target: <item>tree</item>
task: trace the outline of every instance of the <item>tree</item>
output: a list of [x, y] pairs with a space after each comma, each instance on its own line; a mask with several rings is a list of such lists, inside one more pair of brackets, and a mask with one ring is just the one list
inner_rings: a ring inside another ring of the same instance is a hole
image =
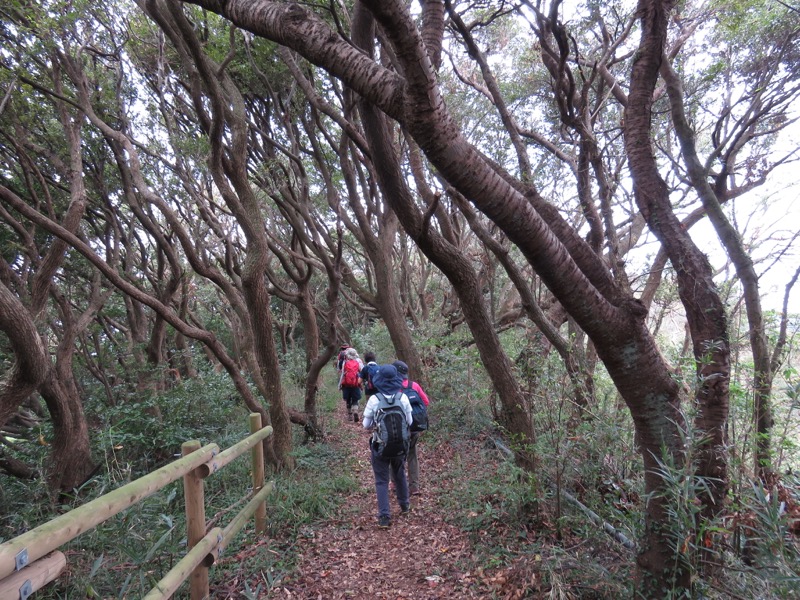
[[[44, 399], [53, 421], [55, 435], [48, 477], [51, 488], [56, 491], [70, 490], [81, 485], [95, 468], [90, 451], [88, 427], [72, 371], [75, 338], [86, 326], [107, 296], [100, 291], [98, 279], [92, 282], [93, 293], [80, 318], [74, 318], [73, 299], [56, 285], [55, 276], [68, 259], [68, 245], [61, 239], [39, 240], [10, 214], [5, 212], [6, 222], [24, 241], [23, 259], [13, 266], [6, 261], [4, 268], [7, 283], [13, 286], [18, 296], [27, 300], [27, 314], [19, 314], [17, 303], [5, 302], [7, 333], [13, 341], [35, 328], [45, 337], [49, 328], [56, 330], [58, 340], [54, 362], [48, 365], [42, 378], [41, 349], [47, 345], [28, 336], [28, 343], [13, 345], [19, 363], [33, 367], [31, 374], [24, 377], [12, 376], [6, 387], [2, 424], [33, 389], [28, 384], [33, 381]], [[13, 184], [28, 196], [30, 205], [44, 205], [70, 234], [78, 230], [88, 203], [87, 185], [84, 173], [84, 143], [84, 117], [63, 94], [63, 77], [72, 70], [71, 32], [65, 32], [62, 51], [55, 44], [43, 43], [43, 50], [39, 56], [15, 55], [13, 59], [17, 66], [25, 65], [42, 76], [37, 83], [29, 82], [51, 107], [51, 129], [38, 139], [28, 134], [23, 125], [32, 117], [23, 106], [8, 108], [18, 113], [16, 136], [5, 135], [4, 155]], [[58, 314], [51, 328], [46, 307], [52, 297]], [[43, 41], [41, 37], [23, 27], [22, 38]], [[33, 153], [42, 153], [50, 160], [42, 161], [33, 158]], [[0, 196], [14, 195], [3, 186]], [[7, 321], [11, 313], [23, 321]], [[63, 188], [54, 182], [65, 181]]]
[[[687, 93], [673, 64], [665, 57], [660, 73], [666, 85], [673, 120], [688, 178], [735, 268], [736, 274], [742, 286], [754, 364], [754, 421], [756, 426], [755, 471], [764, 482], [771, 483], [775, 477], [771, 466], [770, 439], [773, 422], [770, 398], [774, 374], [779, 366], [785, 339], [781, 338], [770, 352], [759, 290], [759, 276], [742, 238], [722, 208], [724, 203], [747, 194], [762, 184], [770, 171], [784, 162], [796, 159], [797, 150], [793, 148], [775, 160], [767, 150], [767, 140], [774, 140], [778, 132], [792, 122], [789, 111], [800, 89], [797, 79], [797, 50], [799, 30], [791, 11], [752, 2], [752, 6], [734, 6], [731, 14], [713, 15], [727, 25], [720, 28], [725, 57], [710, 68], [722, 74], [720, 118], [713, 125], [707, 159], [701, 160], [696, 132], [690, 123], [690, 115], [698, 112], [691, 104], [704, 104], [704, 99]], [[738, 28], [756, 30], [759, 44], [742, 47], [735, 36], [725, 39], [725, 32], [731, 33], [732, 25]]]

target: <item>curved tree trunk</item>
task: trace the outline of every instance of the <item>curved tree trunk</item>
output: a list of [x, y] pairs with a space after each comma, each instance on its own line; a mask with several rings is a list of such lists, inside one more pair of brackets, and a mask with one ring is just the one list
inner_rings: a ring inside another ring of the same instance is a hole
[[[60, 300], [62, 329], [54, 366], [47, 360], [47, 375], [41, 381], [40, 391], [51, 414], [55, 437], [51, 462], [48, 466], [48, 479], [52, 490], [71, 489], [78, 486], [94, 468], [90, 451], [88, 427], [72, 370], [72, 360], [76, 331], [71, 318], [71, 308]], [[64, 230], [71, 232], [77, 231], [84, 216], [87, 200], [83, 169], [82, 132], [85, 117], [71, 105], [57, 101], [56, 106], [63, 130], [69, 162], [62, 166], [69, 191], [69, 204], [61, 217]], [[31, 284], [30, 314], [16, 316], [26, 322], [20, 329], [29, 332], [37, 322], [43, 325], [47, 322], [47, 301], [52, 296], [59, 300], [58, 294], [54, 290], [54, 277], [63, 264], [69, 245], [64, 239], [54, 238], [43, 257], [31, 257], [39, 265]], [[62, 86], [63, 70], [73, 76], [72, 57], [58, 53], [52, 66], [53, 85], [58, 91]], [[34, 368], [34, 376], [40, 376], [42, 365], [39, 361], [41, 342], [19, 347], [19, 351], [28, 354], [30, 363]], [[88, 311], [92, 316], [104, 300], [94, 293]], [[0, 197], [20, 200], [7, 189], [1, 188]], [[83, 325], [88, 323], [89, 317], [83, 319]]]
[[[725, 310], [713, 279], [713, 273], [707, 258], [694, 243], [673, 212], [669, 200], [669, 189], [659, 173], [651, 144], [652, 107], [654, 92], [664, 56], [668, 19], [675, 2], [641, 1], [639, 6], [642, 31], [637, 60], [633, 64], [628, 104], [625, 113], [625, 144], [637, 203], [650, 227], [661, 242], [676, 272], [680, 297], [685, 308], [697, 367], [696, 415], [697, 474], [704, 478], [708, 492], [700, 495], [703, 506], [702, 516], [709, 521], [723, 509], [727, 483], [726, 427], [729, 405], [730, 351]], [[665, 564], [663, 553], [645, 553], [640, 556], [649, 573]], [[670, 581], [659, 580], [652, 588], [647, 577], [642, 577], [642, 588], [652, 594], [663, 593]], [[676, 582], [681, 588], [691, 589], [688, 568], [676, 572]]]
[[[394, 246], [398, 225], [397, 218], [392, 211], [385, 211], [379, 218], [379, 227], [376, 235], [371, 223], [364, 213], [360, 203], [355, 175], [351, 164], [342, 150], [340, 157], [344, 177], [349, 193], [350, 205], [357, 217], [360, 233], [360, 240], [366, 249], [374, 269], [375, 287], [374, 304], [387, 328], [398, 358], [408, 364], [410, 372], [416, 380], [424, 383], [426, 376], [423, 365], [408, 326], [398, 292], [398, 284], [395, 278]], [[378, 361], [388, 361], [390, 357], [378, 357]], [[379, 168], [373, 163], [373, 169]]]
[[376, 168], [385, 198], [394, 211], [402, 217], [405, 229], [431, 261], [445, 274], [459, 298], [462, 310], [489, 377], [500, 399], [502, 408], [500, 422], [515, 439], [515, 454], [519, 464], [531, 472], [535, 466], [535, 457], [531, 449], [534, 438], [533, 426], [528, 412], [527, 403], [514, 375], [512, 365], [500, 342], [484, 299], [479, 279], [468, 260], [431, 227], [427, 227], [416, 209], [400, 170], [398, 161], [389, 141], [390, 135], [380, 115], [372, 106], [361, 106], [361, 112], [365, 133], [374, 154]]
[[[238, 0], [230, 0], [223, 5], [211, 0], [197, 2], [233, 20], [237, 25], [290, 46], [339, 77], [370, 102], [404, 125], [439, 173], [506, 233], [510, 240], [516, 244], [554, 295], [591, 339], [628, 406], [634, 420], [640, 450], [647, 472], [646, 489], [653, 499], [648, 505], [640, 564], [643, 589], [653, 589], [674, 583], [679, 587], [689, 584], [682, 567], [673, 568], [680, 556], [665, 534], [672, 524], [664, 495], [664, 480], [658, 475], [659, 461], [667, 452], [667, 459], [680, 466], [683, 455], [680, 406], [682, 393], [645, 324], [646, 311], [641, 304], [617, 288], [599, 256], [531, 189], [524, 195], [525, 187], [488, 164], [465, 139], [445, 108], [426, 52], [416, 36], [413, 20], [401, 2], [384, 0], [370, 0], [364, 3], [378, 20], [402, 64], [403, 76], [388, 71], [331, 34], [327, 26], [296, 4], [261, 3], [257, 11]], [[413, 232], [413, 223], [404, 223], [407, 228]]]
[[46, 378], [50, 368], [50, 362], [43, 342], [34, 323], [22, 302], [4, 284], [0, 284], [0, 328], [6, 335], [14, 356], [14, 362], [10, 370], [0, 382], [0, 426], [4, 425], [26, 399], [35, 392]]
[[[9, 190], [0, 184], [0, 198], [22, 214], [29, 220], [60, 239], [65, 241], [79, 252], [94, 266], [117, 288], [133, 301], [146, 305], [162, 316], [179, 332], [201, 342], [211, 355], [219, 362], [229, 375], [248, 410], [259, 413], [262, 417], [262, 423], [267, 423], [270, 416], [258, 402], [252, 393], [248, 382], [242, 374], [240, 365], [230, 357], [225, 348], [212, 332], [198, 327], [194, 327], [179, 318], [173, 309], [163, 304], [156, 298], [147, 294], [132, 284], [95, 253], [90, 246], [73, 234], [35, 210]], [[272, 445], [265, 443], [265, 451], [272, 452]], [[270, 463], [279, 464], [278, 459], [274, 458]]]
[[41, 388], [40, 392], [47, 406], [54, 425], [54, 438], [52, 442], [51, 460], [47, 470], [48, 484], [51, 490], [70, 491], [81, 486], [95, 469], [96, 465], [92, 459], [88, 427], [83, 410], [82, 401], [74, 384], [71, 368], [65, 368], [57, 365]]
[[48, 469], [48, 481], [51, 489], [67, 491], [80, 487], [97, 467], [92, 458], [89, 431], [83, 408], [83, 403], [73, 371], [73, 361], [78, 337], [91, 322], [110, 294], [110, 290], [100, 293], [100, 276], [96, 275], [93, 282], [89, 302], [82, 314], [76, 319], [70, 302], [55, 287], [52, 294], [60, 311], [60, 340], [55, 356], [55, 363], [50, 375], [41, 388], [41, 393], [53, 419], [55, 433], [52, 448], [52, 461]]
[[[179, 354], [175, 363], [175, 366], [185, 379], [194, 379], [197, 375], [197, 371], [194, 362], [191, 349], [186, 341], [186, 337], [178, 331], [174, 336], [176, 350]], [[190, 278], [185, 276], [182, 280], [182, 289], [179, 315], [182, 320], [186, 320], [188, 315], [189, 289]]]
[[744, 300], [749, 329], [750, 348], [753, 355], [754, 370], [753, 403], [756, 432], [754, 459], [754, 472], [767, 485], [771, 485], [774, 479], [770, 449], [773, 421], [770, 399], [774, 374], [767, 337], [759, 290], [758, 275], [739, 235], [722, 210], [720, 198], [725, 198], [729, 173], [727, 163], [716, 177], [716, 187], [711, 187], [708, 170], [704, 168], [697, 153], [694, 134], [685, 113], [683, 101], [683, 85], [665, 55], [660, 71], [667, 85], [675, 129], [691, 181], [701, 200], [706, 213], [735, 268], [744, 292]]

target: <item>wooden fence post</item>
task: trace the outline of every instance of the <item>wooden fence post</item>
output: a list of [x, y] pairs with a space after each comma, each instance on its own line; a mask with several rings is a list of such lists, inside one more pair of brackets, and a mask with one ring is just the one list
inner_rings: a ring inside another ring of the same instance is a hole
[[[195, 469], [185, 474], [183, 478], [185, 499], [185, 507], [187, 526], [187, 542], [189, 551], [205, 536], [206, 532], [204, 492], [204, 482]], [[194, 569], [190, 577], [190, 592], [192, 600], [202, 600], [209, 596], [209, 581], [208, 568], [202, 564]], [[183, 443], [181, 449], [184, 457], [201, 448], [199, 441], [194, 440]]]
[[[263, 442], [258, 442], [252, 449], [252, 469], [253, 491], [254, 495], [258, 493], [264, 486], [265, 467], [264, 462]], [[263, 533], [266, 529], [266, 501], [263, 501], [258, 507], [255, 513], [255, 529], [256, 533]], [[252, 412], [249, 416], [250, 433], [253, 434], [262, 428], [261, 414]]]

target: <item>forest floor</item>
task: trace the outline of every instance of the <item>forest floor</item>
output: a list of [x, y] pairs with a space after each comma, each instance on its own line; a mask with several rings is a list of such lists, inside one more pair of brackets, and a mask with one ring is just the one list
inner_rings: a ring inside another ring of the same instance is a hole
[[[392, 486], [390, 493], [392, 504], [392, 523], [389, 529], [380, 529], [377, 524], [377, 506], [374, 483], [367, 444], [368, 434], [359, 423], [345, 422], [344, 410], [336, 414], [337, 425], [325, 440], [350, 457], [342, 462], [344, 468], [351, 468], [360, 485], [344, 501], [337, 517], [316, 525], [301, 537], [293, 549], [297, 554], [296, 568], [269, 591], [260, 594], [261, 598], [330, 600], [368, 598], [378, 600], [420, 600], [450, 598], [477, 599], [501, 598], [511, 600], [529, 596], [533, 582], [511, 581], [508, 572], [502, 568], [484, 570], [473, 555], [470, 534], [457, 526], [446, 503], [440, 501], [457, 481], [449, 467], [454, 460], [458, 461], [460, 472], [487, 469], [479, 444], [454, 445], [437, 439], [435, 450], [430, 448], [423, 434], [418, 445], [421, 476], [421, 494], [412, 496], [411, 514], [401, 517]], [[218, 588], [213, 597], [224, 597], [224, 591]], [[230, 598], [246, 597], [231, 590]], [[229, 582], [231, 586], [240, 587], [241, 582]], [[249, 589], [257, 589], [255, 579]]]

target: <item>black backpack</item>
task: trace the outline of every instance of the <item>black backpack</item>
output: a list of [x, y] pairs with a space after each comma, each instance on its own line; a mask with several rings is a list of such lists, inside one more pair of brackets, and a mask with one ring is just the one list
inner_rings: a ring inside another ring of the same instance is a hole
[[346, 350], [342, 349], [339, 353], [337, 357], [337, 370], [341, 372], [343, 368], [344, 364], [346, 360]]
[[420, 432], [428, 430], [428, 417], [426, 407], [419, 393], [412, 388], [413, 383], [409, 381], [407, 386], [401, 390], [408, 398], [412, 408], [412, 416], [413, 420], [409, 430], [412, 432]]
[[376, 455], [382, 458], [393, 458], [403, 456], [407, 453], [409, 446], [410, 431], [405, 414], [400, 403], [401, 394], [400, 392], [388, 397], [382, 393], [378, 392], [379, 405], [374, 416], [375, 429], [372, 442]]

